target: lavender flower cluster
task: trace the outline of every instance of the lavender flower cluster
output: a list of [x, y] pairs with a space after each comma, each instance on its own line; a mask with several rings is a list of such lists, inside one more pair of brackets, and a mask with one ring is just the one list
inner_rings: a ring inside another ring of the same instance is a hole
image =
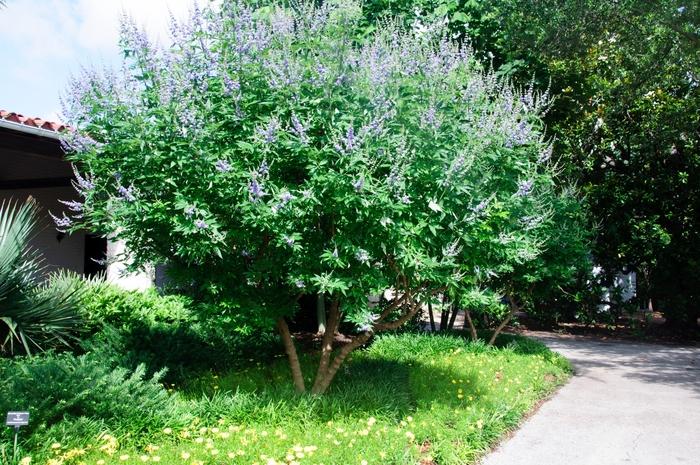
[[525, 180], [518, 183], [518, 189], [516, 193], [516, 196], [523, 197], [527, 197], [531, 192], [535, 183], [531, 180]]
[[[242, 135], [265, 159], [277, 162], [278, 148], [296, 140], [307, 146], [329, 145], [321, 149], [334, 148], [340, 165], [355, 163], [362, 169], [351, 169], [346, 179], [354, 193], [369, 197], [368, 192], [386, 188], [390, 199], [400, 205], [420, 204], [421, 195], [412, 190], [411, 177], [406, 174], [431, 149], [417, 140], [415, 133], [427, 134], [415, 128], [426, 128], [434, 139], [454, 128], [472, 145], [462, 151], [457, 141], [437, 165], [442, 171], [435, 182], [446, 186], [470, 170], [473, 159], [491, 145], [515, 147], [543, 144], [532, 118], [548, 106], [548, 94], [537, 95], [531, 87], [522, 92], [514, 89], [491, 71], [479, 71], [471, 49], [450, 39], [446, 24], [439, 22], [417, 25], [412, 34], [390, 26], [360, 47], [334, 34], [343, 15], [333, 15], [334, 9], [347, 8], [327, 1], [318, 7], [304, 1], [291, 10], [274, 5], [269, 15], [258, 16], [246, 0], [224, 1], [220, 7], [201, 9], [195, 6], [186, 21], [171, 20], [172, 47], [160, 49], [127, 17], [121, 27], [122, 42], [132, 52], [135, 61], [118, 73], [84, 73], [74, 81], [65, 100], [67, 112], [78, 122], [87, 123], [95, 111], [127, 117], [144, 109], [144, 94], [154, 92], [162, 108], [171, 112], [181, 136], [194, 144], [210, 130], [209, 121], [219, 116], [221, 108], [233, 111], [239, 121], [247, 118]], [[240, 184], [243, 196], [260, 205], [269, 205], [275, 215], [289, 206], [305, 186], [284, 188], [270, 179], [270, 167], [265, 160]], [[299, 102], [306, 95], [361, 95], [363, 111], [320, 123]], [[254, 92], [289, 97], [290, 107], [256, 112], [250, 102], [259, 96]], [[100, 150], [100, 145], [76, 132], [63, 143], [72, 152]], [[405, 82], [417, 83], [415, 106], [406, 113], [401, 98]], [[210, 158], [206, 168], [222, 174], [234, 170], [230, 160]], [[136, 200], [138, 192], [133, 186], [125, 187], [117, 180], [117, 196], [128, 203]], [[90, 178], [76, 174], [75, 186], [84, 196], [95, 187]], [[519, 182], [516, 196], [527, 197], [533, 189], [533, 180]], [[325, 44], [306, 53], [297, 53], [296, 42]], [[106, 106], [97, 110], [89, 104], [103, 94], [110, 95]], [[551, 145], [540, 151], [537, 161], [544, 164], [551, 158]], [[368, 252], [360, 248], [354, 256], [362, 264], [371, 261]], [[473, 207], [474, 217], [486, 210], [488, 199]], [[193, 222], [198, 230], [211, 228], [201, 217]], [[442, 252], [448, 257], [455, 251], [447, 246]], [[295, 242], [291, 236], [283, 239], [290, 247]], [[193, 209], [186, 217], [198, 218]], [[315, 192], [306, 191], [304, 197], [311, 197]], [[276, 174], [284, 165], [274, 165]], [[233, 177], [217, 175], [219, 180]]]

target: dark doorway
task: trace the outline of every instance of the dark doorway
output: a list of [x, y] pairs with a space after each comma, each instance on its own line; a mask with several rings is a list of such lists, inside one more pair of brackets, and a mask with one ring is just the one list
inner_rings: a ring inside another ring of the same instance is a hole
[[85, 234], [85, 241], [84, 270], [84, 275], [88, 277], [93, 277], [99, 274], [103, 274], [106, 270], [107, 239], [93, 234]]

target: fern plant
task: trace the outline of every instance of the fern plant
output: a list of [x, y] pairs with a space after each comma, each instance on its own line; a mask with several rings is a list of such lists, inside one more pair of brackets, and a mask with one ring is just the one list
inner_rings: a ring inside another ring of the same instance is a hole
[[61, 345], [69, 346], [80, 330], [81, 320], [77, 310], [86, 289], [86, 283], [72, 273], [62, 272], [52, 274], [44, 281], [46, 265], [40, 252], [28, 244], [37, 225], [38, 207], [31, 197], [25, 202], [3, 201], [0, 205], [0, 353], [12, 355], [19, 352], [28, 354]]

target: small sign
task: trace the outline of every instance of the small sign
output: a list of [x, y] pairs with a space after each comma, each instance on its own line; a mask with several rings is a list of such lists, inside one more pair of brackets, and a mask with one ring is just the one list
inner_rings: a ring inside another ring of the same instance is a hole
[[9, 426], [19, 427], [20, 426], [25, 426], [29, 424], [29, 416], [30, 416], [29, 412], [8, 412], [6, 419], [6, 425]]

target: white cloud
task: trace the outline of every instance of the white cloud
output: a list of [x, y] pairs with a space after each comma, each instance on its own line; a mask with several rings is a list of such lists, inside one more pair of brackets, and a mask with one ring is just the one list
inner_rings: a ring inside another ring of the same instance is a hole
[[139, 25], [145, 27], [151, 37], [162, 42], [167, 36], [168, 27], [171, 13], [177, 18], [184, 18], [192, 4], [192, 0], [158, 0], [154, 1], [134, 0], [114, 0], [107, 2], [100, 2], [93, 0], [80, 0], [78, 6], [79, 14], [81, 21], [77, 34], [80, 45], [89, 50], [116, 50], [118, 38], [118, 18], [125, 13], [133, 17]]
[[144, 26], [151, 37], [162, 43], [166, 43], [170, 12], [177, 18], [184, 17], [193, 4], [193, 0], [9, 0], [6, 7], [0, 11], [0, 28], [3, 32], [3, 40], [0, 44], [0, 61], [3, 65], [3, 71], [0, 75], [0, 108], [46, 118], [55, 118], [59, 95], [66, 86], [68, 77], [79, 70], [81, 66], [98, 66], [115, 63], [119, 57], [118, 42], [119, 18], [124, 12], [132, 16], [138, 24]]

